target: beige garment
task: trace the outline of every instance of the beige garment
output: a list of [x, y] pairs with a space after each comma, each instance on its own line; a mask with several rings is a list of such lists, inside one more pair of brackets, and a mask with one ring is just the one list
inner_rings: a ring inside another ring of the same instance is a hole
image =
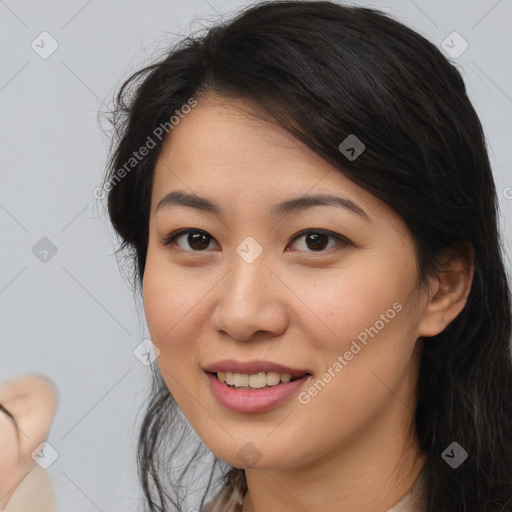
[[6, 512], [54, 512], [54, 499], [52, 482], [47, 472], [37, 464], [23, 479], [9, 499], [5, 509], [0, 509]]
[[423, 468], [413, 485], [407, 494], [387, 512], [426, 512], [427, 508], [427, 498], [425, 492], [425, 468]]

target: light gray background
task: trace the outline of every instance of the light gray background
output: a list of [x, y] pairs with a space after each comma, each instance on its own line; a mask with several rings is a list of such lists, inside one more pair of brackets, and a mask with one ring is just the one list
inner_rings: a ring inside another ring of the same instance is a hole
[[[147, 335], [144, 319], [118, 269], [114, 255], [116, 240], [93, 190], [100, 185], [108, 144], [97, 123], [97, 112], [129, 73], [149, 61], [166, 42], [224, 17], [250, 2], [227, 2], [222, 0], [164, 1], [79, 0], [47, 2], [0, 0], [2, 64], [0, 69], [1, 167], [0, 210], [1, 240], [0, 309], [0, 379], [6, 379], [33, 371], [51, 377], [59, 388], [60, 402], [48, 441], [60, 455], [48, 470], [54, 484], [58, 511], [141, 511], [135, 461], [136, 423], [149, 385], [149, 370], [134, 357], [133, 350]], [[507, 249], [512, 239], [512, 175], [511, 169], [512, 75], [510, 67], [512, 0], [401, 0], [351, 3], [384, 9], [438, 45], [455, 30], [469, 43], [469, 48], [455, 60], [465, 79], [472, 100], [484, 126], [501, 206], [503, 231]], [[52, 55], [44, 60], [30, 46], [43, 30], [48, 32], [60, 45]], [[43, 237], [50, 238], [58, 252], [45, 263], [36, 258], [31, 249]]]

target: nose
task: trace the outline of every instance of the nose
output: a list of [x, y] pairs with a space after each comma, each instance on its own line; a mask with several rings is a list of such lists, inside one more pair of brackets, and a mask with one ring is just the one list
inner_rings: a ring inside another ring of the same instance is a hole
[[217, 291], [219, 295], [213, 315], [212, 321], [215, 329], [224, 333], [228, 336], [242, 341], [251, 339], [279, 336], [286, 330], [289, 319], [285, 305], [286, 297], [286, 287], [272, 270], [267, 266], [267, 262], [261, 257], [251, 263], [245, 261], [237, 256], [232, 269], [219, 284]]

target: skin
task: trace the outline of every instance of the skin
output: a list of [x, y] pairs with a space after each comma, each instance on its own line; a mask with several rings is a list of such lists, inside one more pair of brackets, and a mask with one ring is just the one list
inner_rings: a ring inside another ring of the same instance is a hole
[[1, 411], [0, 416], [0, 510], [5, 508], [11, 496], [28, 473], [37, 465], [30, 454], [47, 438], [57, 405], [57, 391], [52, 381], [43, 376], [35, 374], [21, 376], [0, 384], [0, 402], [15, 418], [20, 430], [18, 439], [15, 426], [11, 419]]
[[[274, 123], [249, 115], [254, 104], [211, 95], [199, 98], [199, 104], [170, 132], [156, 166], [152, 191], [147, 258], [143, 282], [144, 307], [152, 341], [161, 350], [157, 362], [167, 386], [195, 431], [216, 455], [233, 466], [245, 468], [248, 488], [242, 511], [386, 511], [407, 493], [426, 461], [412, 428], [420, 349], [429, 336], [437, 335], [462, 310], [469, 292], [474, 268], [463, 257], [453, 260], [441, 277], [431, 278], [424, 288], [420, 287], [413, 241], [404, 221], [389, 206], [345, 177], [342, 173]], [[397, 302], [403, 307], [306, 406], [293, 396], [271, 411], [247, 414], [231, 412], [215, 400], [202, 368], [223, 358], [271, 360], [292, 367], [309, 369], [315, 381], [349, 349], [353, 340]], [[351, 199], [368, 214], [370, 221], [336, 206], [317, 206], [277, 217], [270, 215], [271, 205], [297, 196], [325, 192]], [[155, 211], [159, 200], [174, 189], [198, 195], [219, 202], [225, 214], [221, 216], [177, 204]], [[305, 235], [293, 240], [300, 229], [327, 229], [350, 240], [344, 244], [331, 237], [324, 240], [329, 245], [318, 252]], [[210, 235], [201, 251], [185, 233], [173, 245], [165, 246], [161, 241], [180, 228], [202, 229]], [[264, 250], [256, 260], [249, 264], [235, 252], [238, 245], [250, 235]], [[259, 454], [250, 465], [236, 454], [250, 441]]]

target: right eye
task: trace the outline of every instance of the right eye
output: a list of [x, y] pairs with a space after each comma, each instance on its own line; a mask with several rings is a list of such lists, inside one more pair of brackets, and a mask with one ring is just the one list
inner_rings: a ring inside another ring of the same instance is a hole
[[[208, 248], [210, 242], [214, 240], [213, 237], [203, 230], [191, 228], [187, 228], [178, 230], [172, 233], [162, 241], [162, 244], [166, 246], [176, 246], [182, 250], [192, 252], [201, 252]], [[177, 241], [184, 237], [185, 243], [188, 247], [180, 245]]]

